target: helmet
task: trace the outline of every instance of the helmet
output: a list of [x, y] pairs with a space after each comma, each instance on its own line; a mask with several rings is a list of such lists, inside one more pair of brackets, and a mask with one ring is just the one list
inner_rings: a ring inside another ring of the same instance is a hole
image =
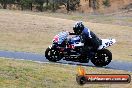
[[73, 28], [74, 33], [78, 35], [81, 34], [84, 28], [84, 26], [82, 22], [83, 21], [80, 21], [76, 22]]

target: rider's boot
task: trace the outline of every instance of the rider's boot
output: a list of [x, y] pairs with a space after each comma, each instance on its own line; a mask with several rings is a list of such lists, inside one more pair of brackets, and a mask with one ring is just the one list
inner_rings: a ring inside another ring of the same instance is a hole
[[89, 60], [90, 59], [94, 58], [95, 54], [95, 52], [89, 52], [87, 56], [88, 56]]
[[87, 54], [82, 53], [79, 57], [81, 63], [88, 63], [89, 61], [88, 56], [87, 58]]

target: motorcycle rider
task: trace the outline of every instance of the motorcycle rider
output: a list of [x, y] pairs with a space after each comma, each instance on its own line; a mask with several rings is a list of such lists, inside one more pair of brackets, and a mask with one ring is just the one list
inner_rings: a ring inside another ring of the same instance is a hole
[[[89, 59], [93, 53], [89, 53], [92, 51], [92, 52], [96, 52], [100, 44], [100, 41], [98, 37], [91, 31], [90, 30], [90, 29], [85, 27], [82, 21], [77, 21], [79, 22], [76, 22], [73, 28], [74, 33], [70, 33], [71, 35], [76, 34], [74, 35], [79, 35], [81, 39], [81, 42], [84, 43], [84, 47], [83, 47], [81, 56], [80, 57], [82, 58], [88, 56]], [[91, 49], [89, 48], [92, 47]]]

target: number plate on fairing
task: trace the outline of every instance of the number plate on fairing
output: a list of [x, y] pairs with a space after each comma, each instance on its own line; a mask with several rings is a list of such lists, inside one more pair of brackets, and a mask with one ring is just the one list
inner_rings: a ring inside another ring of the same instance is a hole
[[102, 39], [102, 45], [100, 45], [98, 49], [100, 49], [98, 50], [106, 48], [114, 44], [116, 41], [115, 39]]

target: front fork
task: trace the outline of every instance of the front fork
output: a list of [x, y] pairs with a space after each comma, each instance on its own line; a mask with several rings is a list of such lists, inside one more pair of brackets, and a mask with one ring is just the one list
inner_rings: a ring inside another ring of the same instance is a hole
[[52, 49], [53, 45], [47, 46], [50, 48], [48, 49]]
[[53, 44], [48, 47], [51, 49], [57, 49], [57, 45]]
[[53, 49], [59, 51], [60, 54], [63, 58], [64, 54], [63, 56], [63, 50], [58, 49], [56, 45], [54, 44], [53, 44], [49, 46], [49, 49]]

